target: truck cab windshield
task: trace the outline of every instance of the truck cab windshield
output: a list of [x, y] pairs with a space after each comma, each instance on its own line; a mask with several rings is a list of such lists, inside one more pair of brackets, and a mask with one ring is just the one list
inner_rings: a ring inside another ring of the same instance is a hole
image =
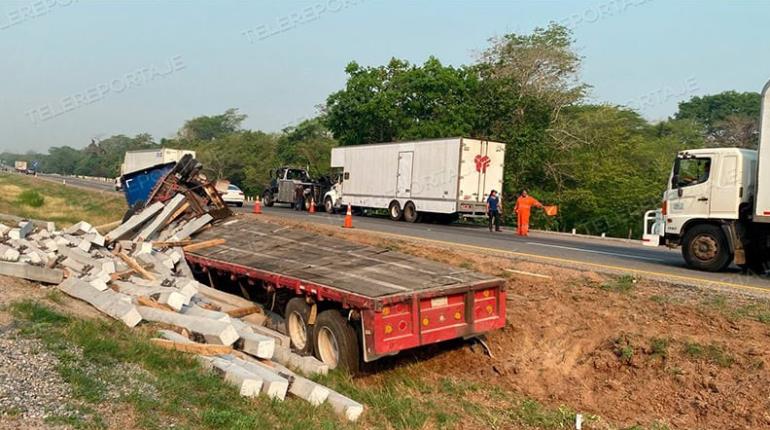
[[679, 188], [691, 186], [707, 182], [710, 174], [711, 158], [684, 158], [682, 159], [677, 159], [675, 166], [672, 184], [674, 188]]
[[288, 180], [297, 180], [305, 182], [309, 181], [309, 179], [308, 175], [304, 170], [298, 169], [288, 169], [286, 176], [287, 181]]

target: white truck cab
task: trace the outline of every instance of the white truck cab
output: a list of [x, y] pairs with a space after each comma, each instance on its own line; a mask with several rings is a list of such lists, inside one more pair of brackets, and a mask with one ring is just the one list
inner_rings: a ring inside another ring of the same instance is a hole
[[[642, 243], [651, 246], [664, 244], [670, 247], [681, 246], [684, 259], [690, 267], [710, 271], [721, 271], [733, 263], [764, 274], [767, 265], [770, 233], [770, 219], [758, 205], [764, 204], [759, 192], [768, 193], [764, 188], [770, 187], [770, 175], [763, 175], [761, 159], [764, 155], [770, 162], [770, 152], [761, 153], [761, 146], [770, 147], [770, 133], [764, 129], [770, 126], [770, 120], [764, 117], [770, 114], [770, 95], [767, 84], [763, 90], [762, 123], [760, 138], [760, 151], [738, 148], [710, 148], [682, 151], [677, 154], [663, 199], [662, 208], [656, 211], [649, 211], [645, 216], [645, 232]], [[762, 187], [763, 176], [768, 177]]]

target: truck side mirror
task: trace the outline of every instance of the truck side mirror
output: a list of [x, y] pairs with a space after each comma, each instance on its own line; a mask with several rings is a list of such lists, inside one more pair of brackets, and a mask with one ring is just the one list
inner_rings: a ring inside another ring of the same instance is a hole
[[679, 175], [675, 174], [672, 177], [671, 183], [671, 187], [674, 188], [681, 188], [678, 186], [679, 180]]

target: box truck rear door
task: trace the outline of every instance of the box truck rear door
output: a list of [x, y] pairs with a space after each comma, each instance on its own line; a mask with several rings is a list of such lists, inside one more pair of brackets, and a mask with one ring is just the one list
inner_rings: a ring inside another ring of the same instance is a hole
[[412, 178], [413, 152], [410, 151], [406, 152], [399, 152], [397, 180], [397, 197], [407, 198], [411, 196]]

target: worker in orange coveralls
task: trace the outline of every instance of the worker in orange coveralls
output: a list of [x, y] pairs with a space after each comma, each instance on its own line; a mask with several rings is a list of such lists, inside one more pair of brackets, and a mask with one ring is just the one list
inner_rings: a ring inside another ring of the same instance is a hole
[[515, 206], [514, 211], [517, 216], [517, 232], [519, 236], [528, 236], [529, 226], [529, 221], [531, 213], [531, 207], [534, 206], [538, 208], [543, 208], [543, 205], [536, 199], [528, 195], [527, 190], [523, 190], [517, 200]]

